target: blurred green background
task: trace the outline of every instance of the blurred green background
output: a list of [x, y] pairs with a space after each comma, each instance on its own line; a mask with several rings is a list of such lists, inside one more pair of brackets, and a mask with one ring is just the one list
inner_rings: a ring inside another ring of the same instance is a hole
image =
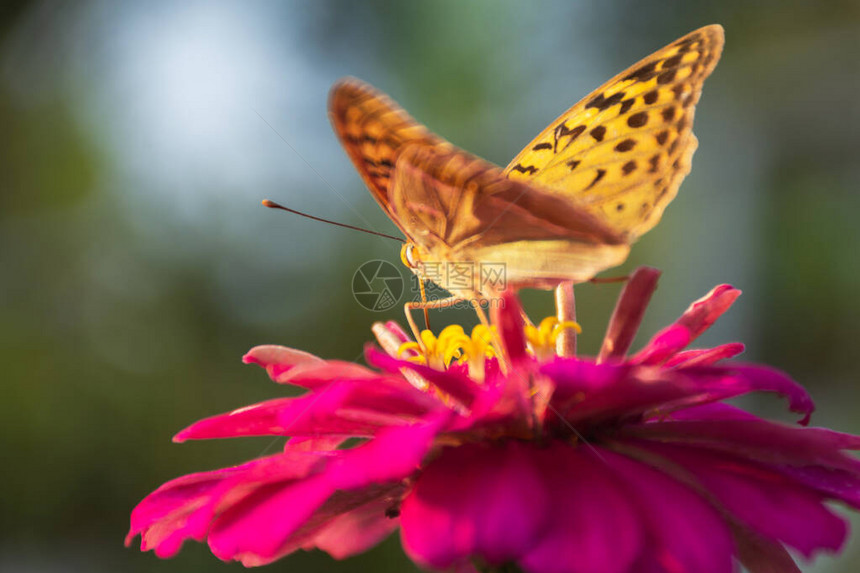
[[[359, 355], [374, 320], [403, 317], [398, 309], [372, 313], [356, 304], [349, 289], [354, 271], [368, 259], [398, 260], [398, 244], [266, 210], [258, 204], [265, 197], [323, 216], [396, 234], [361, 183], [329, 127], [326, 111], [327, 88], [342, 75], [355, 75], [388, 92], [420, 120], [454, 143], [503, 165], [556, 115], [620, 70], [698, 26], [720, 22], [727, 29], [727, 46], [697, 111], [696, 130], [700, 143], [692, 172], [658, 228], [639, 241], [623, 271], [645, 263], [665, 271], [642, 331], [648, 336], [719, 282], [731, 282], [746, 294], [703, 342], [744, 341], [748, 358], [783, 367], [808, 387], [820, 406], [813, 423], [859, 433], [857, 335], [860, 330], [860, 192], [860, 66], [860, 2], [847, 1], [601, 2], [307, 2], [4, 2], [0, 11], [0, 354], [5, 369], [0, 444], [4, 466], [0, 491], [0, 570], [34, 572], [191, 572], [241, 568], [222, 564], [201, 545], [191, 544], [169, 562], [121, 546], [131, 508], [157, 485], [180, 474], [234, 464], [280, 446], [264, 439], [171, 445], [171, 435], [196, 419], [285, 393], [256, 368], [241, 365], [240, 356], [256, 343], [279, 343], [350, 361]], [[267, 568], [273, 571], [410, 571], [395, 537], [364, 556], [340, 564], [321, 554], [299, 554]], [[596, 350], [619, 286], [585, 285], [577, 291], [585, 352]], [[821, 558], [806, 571], [854, 572], [860, 567], [859, 533], [840, 559]], [[526, 301], [536, 317], [551, 312], [548, 294], [530, 293]], [[436, 314], [437, 323], [475, 320], [470, 314]], [[775, 412], [780, 403], [754, 398], [749, 406]]]

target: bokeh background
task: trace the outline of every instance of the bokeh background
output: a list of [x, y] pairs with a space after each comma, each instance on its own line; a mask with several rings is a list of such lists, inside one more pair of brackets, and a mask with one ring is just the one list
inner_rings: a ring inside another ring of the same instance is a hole
[[[180, 572], [235, 570], [192, 543], [170, 562], [121, 546], [130, 510], [149, 490], [180, 474], [234, 464], [278, 447], [267, 439], [171, 445], [171, 435], [196, 419], [285, 393], [258, 369], [240, 364], [241, 354], [257, 343], [281, 343], [347, 361], [359, 356], [373, 320], [402, 317], [399, 310], [371, 313], [356, 303], [350, 290], [354, 270], [368, 259], [398, 260], [399, 244], [261, 208], [264, 197], [322, 216], [396, 234], [357, 177], [330, 128], [325, 111], [328, 87], [340, 76], [355, 75], [390, 93], [424, 123], [456, 144], [503, 165], [551, 119], [616, 72], [696, 27], [718, 21], [728, 30], [724, 58], [706, 86], [695, 123], [700, 143], [692, 173], [659, 226], [640, 241], [622, 272], [644, 263], [665, 271], [642, 331], [648, 335], [716, 284], [730, 281], [745, 294], [704, 343], [744, 340], [748, 357], [786, 369], [810, 389], [819, 407], [814, 423], [860, 433], [857, 336], [860, 331], [860, 161], [859, 3], [855, 0], [692, 3], [687, 1], [519, 2], [116, 2], [104, 0], [72, 3], [5, 1], [0, 9], [0, 351], [3, 395], [0, 423], [0, 571], [31, 572]], [[321, 554], [299, 554], [267, 568], [272, 571], [411, 571], [395, 536], [381, 547], [345, 563]], [[577, 290], [584, 351], [595, 351], [619, 286], [587, 285]], [[853, 572], [860, 568], [860, 531], [839, 560], [823, 557], [804, 571]], [[526, 302], [537, 317], [551, 312], [548, 294], [530, 293]], [[435, 314], [437, 323], [475, 320], [468, 314]], [[776, 412], [782, 404], [755, 398], [749, 407]]]

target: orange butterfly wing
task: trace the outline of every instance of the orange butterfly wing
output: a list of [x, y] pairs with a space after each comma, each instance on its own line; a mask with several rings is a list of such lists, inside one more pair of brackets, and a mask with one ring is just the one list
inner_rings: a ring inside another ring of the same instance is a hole
[[331, 90], [329, 100], [329, 116], [335, 132], [350, 158], [376, 200], [393, 221], [400, 227], [399, 222], [390, 209], [388, 195], [389, 182], [398, 151], [407, 143], [422, 143], [433, 146], [449, 144], [415, 121], [411, 116], [388, 97], [370, 86], [354, 78], [346, 78], [337, 82]]

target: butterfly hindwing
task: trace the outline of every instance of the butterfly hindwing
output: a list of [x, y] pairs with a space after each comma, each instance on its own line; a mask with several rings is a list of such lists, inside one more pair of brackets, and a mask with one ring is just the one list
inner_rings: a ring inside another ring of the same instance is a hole
[[695, 106], [699, 99], [703, 83], [713, 70], [720, 56], [723, 44], [723, 29], [715, 25], [696, 30], [651, 55], [609, 81], [564, 113], [532, 141], [504, 170], [511, 179], [531, 181], [581, 204], [631, 242], [657, 224], [666, 206], [675, 196], [684, 177], [690, 170], [691, 158], [697, 144], [692, 128]]
[[[331, 90], [329, 98], [329, 114], [334, 130], [352, 161], [378, 203], [391, 216], [387, 192], [394, 162], [399, 149], [406, 143], [421, 142], [430, 145], [444, 145], [445, 141], [433, 134], [384, 94], [357, 79], [345, 78], [336, 83]], [[392, 217], [398, 227], [400, 223]]]
[[506, 178], [501, 169], [461, 150], [414, 143], [402, 148], [395, 165], [389, 190], [392, 210], [407, 234], [423, 253], [424, 260], [435, 263], [472, 264], [493, 264], [505, 267], [511, 281], [520, 286], [539, 286], [553, 279], [586, 280], [598, 272], [621, 263], [628, 253], [629, 246], [625, 240], [594, 216], [565, 198], [530, 185]]

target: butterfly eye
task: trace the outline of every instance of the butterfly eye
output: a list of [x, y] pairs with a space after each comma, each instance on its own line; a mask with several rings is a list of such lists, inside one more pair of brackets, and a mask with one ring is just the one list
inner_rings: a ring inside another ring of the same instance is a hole
[[417, 268], [420, 260], [416, 253], [414, 244], [410, 243], [405, 243], [401, 250], [401, 260], [404, 265], [412, 269]]

